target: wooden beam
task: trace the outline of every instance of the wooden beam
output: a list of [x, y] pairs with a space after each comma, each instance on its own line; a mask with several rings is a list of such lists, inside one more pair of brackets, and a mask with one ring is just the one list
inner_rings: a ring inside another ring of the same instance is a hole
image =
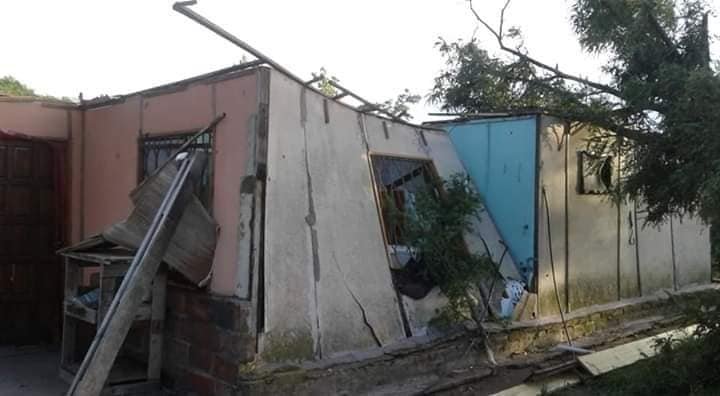
[[92, 396], [99, 395], [103, 388], [120, 349], [132, 325], [134, 316], [141, 304], [143, 298], [149, 291], [168, 246], [186, 206], [192, 196], [193, 181], [200, 177], [205, 154], [197, 151], [183, 161], [177, 174], [166, 194], [162, 203], [133, 261], [127, 274], [119, 288], [85, 357], [67, 393], [68, 396]]

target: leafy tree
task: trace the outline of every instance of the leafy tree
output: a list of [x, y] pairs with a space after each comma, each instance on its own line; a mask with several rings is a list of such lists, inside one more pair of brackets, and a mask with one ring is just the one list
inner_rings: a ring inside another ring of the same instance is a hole
[[40, 99], [69, 102], [74, 102], [74, 99], [64, 96], [60, 98], [48, 95], [39, 95], [31, 88], [11, 76], [7, 76], [0, 78], [0, 96], [15, 96], [32, 97]]
[[392, 115], [396, 118], [405, 119], [412, 119], [412, 117], [409, 113], [410, 108], [409, 105], [418, 103], [422, 96], [412, 93], [407, 89], [406, 89], [394, 99], [389, 99], [381, 103], [376, 103], [375, 106]]
[[483, 327], [487, 307], [479, 304], [489, 304], [488, 297], [482, 296], [481, 283], [495, 274], [494, 270], [495, 266], [489, 256], [476, 254], [469, 251], [464, 242], [464, 233], [472, 231], [472, 220], [480, 209], [481, 199], [479, 195], [467, 186], [469, 182], [466, 175], [456, 173], [443, 181], [437, 181], [432, 185], [416, 194], [412, 211], [400, 211], [391, 199], [386, 200], [384, 206], [389, 209], [390, 228], [402, 227], [402, 242], [411, 248], [415, 259], [420, 263], [419, 276], [438, 286], [449, 301], [438, 319], [445, 323], [455, 323], [465, 320], [474, 321], [490, 363], [495, 364], [494, 355]]
[[595, 129], [589, 143], [597, 152], [619, 146], [626, 156], [623, 182], [617, 195], [638, 198], [646, 203], [650, 222], [662, 222], [671, 214], [697, 213], [712, 224], [720, 219], [720, 75], [712, 65], [709, 48], [708, 18], [709, 6], [702, 0], [575, 0], [572, 9], [572, 23], [582, 48], [591, 53], [606, 55], [610, 61], [602, 68], [608, 77], [608, 82], [599, 82], [568, 73], [529, 54], [523, 43], [520, 28], [505, 28], [505, 15], [512, 2], [507, 0], [500, 14], [499, 23], [496, 28], [475, 10], [470, 0], [470, 10], [479, 22], [495, 39], [504, 56], [493, 57], [475, 41], [449, 43], [441, 40], [437, 45], [448, 65], [436, 79], [431, 99], [448, 111], [463, 113], [543, 111]]
[[30, 88], [11, 76], [7, 76], [0, 78], [0, 95], [13, 96], [37, 96], [35, 92]]

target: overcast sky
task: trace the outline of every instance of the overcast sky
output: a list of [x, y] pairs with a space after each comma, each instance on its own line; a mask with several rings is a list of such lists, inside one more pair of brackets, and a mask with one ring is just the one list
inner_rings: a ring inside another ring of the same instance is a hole
[[[2, 0], [2, 31], [0, 38], [0, 76], [12, 75], [43, 94], [76, 97], [81, 91], [87, 99], [102, 94], [121, 94], [181, 79], [238, 63], [244, 58], [241, 50], [171, 9], [173, 1], [161, 0]], [[439, 36], [449, 40], [468, 39], [475, 34], [488, 49], [496, 49], [496, 43], [477, 25], [464, 0], [306, 0], [262, 1], [200, 0], [194, 9], [266, 54], [299, 76], [308, 78], [322, 67], [340, 79], [342, 84], [370, 100], [379, 102], [393, 97], [406, 88], [423, 95], [428, 93], [443, 63], [434, 44]], [[506, 26], [521, 26], [528, 49], [539, 58], [574, 73], [600, 78], [599, 67], [602, 61], [581, 51], [569, 24], [571, 0], [513, 0], [507, 14]], [[495, 24], [502, 0], [475, 0], [476, 9]], [[423, 104], [413, 109], [414, 121], [425, 121], [433, 106]], [[720, 22], [713, 16], [709, 28], [714, 35], [720, 34]], [[720, 49], [716, 39], [712, 51], [716, 59]], [[717, 10], [720, 0], [711, 0]]]

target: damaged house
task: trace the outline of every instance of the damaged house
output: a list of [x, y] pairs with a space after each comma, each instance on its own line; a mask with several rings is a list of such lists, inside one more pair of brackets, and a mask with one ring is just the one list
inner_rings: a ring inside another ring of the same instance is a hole
[[507, 278], [521, 280], [530, 292], [524, 312], [532, 317], [546, 317], [557, 313], [559, 308], [568, 312], [593, 305], [648, 295], [664, 289], [674, 290], [711, 282], [710, 228], [694, 217], [677, 215], [659, 227], [646, 225], [642, 202], [624, 201], [617, 205], [613, 200], [613, 189], [621, 176], [622, 158], [615, 149], [612, 153], [595, 154], [587, 141], [591, 132], [587, 125], [572, 123], [544, 114], [499, 115], [429, 123], [446, 129], [467, 171], [484, 200], [484, 204], [517, 266], [514, 273], [503, 273]]
[[[709, 233], [705, 226], [689, 219], [676, 219], [659, 229], [643, 228], [641, 204], [612, 205], [605, 197], [620, 158], [608, 157], [598, 174], [587, 172], [582, 131], [567, 134], [561, 121], [542, 115], [461, 120], [420, 126], [384, 116], [376, 109], [350, 107], [340, 97], [357, 95], [341, 87], [337, 96], [328, 97], [273, 63], [254, 61], [174, 83], [121, 96], [103, 97], [76, 104], [27, 98], [0, 97], [0, 321], [0, 343], [60, 342], [72, 351], [61, 362], [71, 378], [92, 342], [112, 293], [103, 299], [104, 279], [121, 279], [126, 272], [112, 274], [116, 262], [130, 263], [142, 241], [132, 219], [150, 199], [144, 189], [171, 162], [178, 151], [205, 155], [189, 206], [200, 223], [180, 221], [162, 266], [154, 282], [149, 311], [138, 315], [119, 356], [141, 361], [141, 375], [130, 379], [110, 373], [110, 381], [162, 383], [181, 392], [228, 394], [259, 366], [280, 367], [348, 358], [361, 360], [365, 353], [402, 344], [409, 339], [421, 344], [432, 336], [431, 322], [446, 301], [436, 288], [418, 294], [404, 292], [392, 274], [409, 263], [408, 248], [387, 220], [383, 201], [391, 198], [402, 210], [411, 210], [413, 195], [438, 179], [465, 172], [484, 198], [485, 210], [479, 213], [465, 243], [472, 252], [491, 255], [505, 281], [489, 298], [497, 317], [530, 319], [557, 314], [554, 283], [559, 286], [563, 312], [710, 281]], [[90, 293], [100, 288], [98, 311], [77, 311], [67, 307], [96, 301]], [[71, 263], [89, 259], [100, 261], [101, 270]], [[158, 204], [171, 188], [167, 186], [152, 199]]]
[[[436, 291], [421, 301], [398, 294], [393, 284], [390, 267], [402, 265], [403, 258], [384, 230], [379, 194], [422, 187], [432, 177], [445, 177], [465, 171], [448, 135], [442, 129], [407, 124], [361, 111], [326, 96], [275, 69], [252, 62], [172, 84], [122, 96], [96, 99], [75, 105], [22, 98], [0, 99], [3, 224], [3, 317], [2, 340], [24, 343], [61, 339], [63, 293], [63, 271], [55, 249], [74, 244], [64, 255], [93, 254], [99, 235], [129, 250], [124, 257], [132, 257], [133, 246], [112, 235], [138, 204], [134, 188], [172, 155], [183, 143], [224, 112], [223, 120], [187, 148], [209, 156], [194, 195], [217, 224], [217, 241], [205, 276], [189, 276], [187, 271], [170, 270], [162, 346], [162, 370], [168, 381], [195, 387], [216, 383], [231, 385], [238, 378], [238, 367], [257, 360], [278, 363], [325, 359], [351, 352], [386, 346], [414, 335], [423, 335], [443, 300]], [[499, 234], [487, 218], [477, 229], [500, 256]], [[91, 290], [98, 277], [92, 270], [79, 277], [78, 290]], [[91, 326], [75, 336], [93, 339]]]

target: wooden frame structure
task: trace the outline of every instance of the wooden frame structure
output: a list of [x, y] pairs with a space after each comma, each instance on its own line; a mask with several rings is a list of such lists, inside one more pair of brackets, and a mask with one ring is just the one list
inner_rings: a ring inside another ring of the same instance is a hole
[[[65, 257], [65, 280], [63, 310], [63, 336], [61, 348], [60, 377], [68, 382], [72, 382], [80, 366], [77, 341], [79, 325], [84, 322], [98, 328], [103, 320], [123, 278], [127, 273], [135, 253], [119, 247], [90, 252], [65, 251], [61, 254]], [[162, 359], [166, 285], [167, 279], [165, 270], [161, 268], [153, 280], [151, 291], [140, 306], [135, 315], [134, 322], [148, 322], [145, 328], [149, 331], [146, 362], [136, 356], [129, 357], [121, 356], [116, 359], [106, 384], [106, 390], [115, 395], [146, 390], [159, 390]], [[89, 271], [98, 275], [98, 299], [96, 308], [83, 304], [78, 298], [82, 288], [83, 280]]]

